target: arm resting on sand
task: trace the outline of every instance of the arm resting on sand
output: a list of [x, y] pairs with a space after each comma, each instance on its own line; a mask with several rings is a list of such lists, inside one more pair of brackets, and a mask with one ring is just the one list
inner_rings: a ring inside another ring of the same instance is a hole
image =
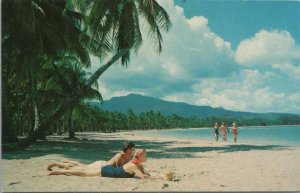
[[138, 167], [141, 171], [142, 173], [147, 175], [150, 176], [150, 174], [146, 171], [142, 165], [139, 165]]
[[142, 179], [146, 179], [150, 177], [150, 175], [146, 174], [145, 174], [137, 167], [136, 166], [133, 170], [136, 176]]

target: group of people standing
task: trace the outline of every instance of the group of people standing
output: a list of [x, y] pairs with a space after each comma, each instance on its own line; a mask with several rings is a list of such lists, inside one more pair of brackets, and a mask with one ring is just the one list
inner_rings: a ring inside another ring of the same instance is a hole
[[[218, 124], [218, 122], [215, 122], [213, 130], [215, 135], [215, 141], [218, 141], [219, 137], [219, 132], [220, 128], [223, 136], [223, 141], [226, 142], [227, 140], [227, 133], [231, 133], [230, 132], [227, 126], [223, 121], [220, 127]], [[237, 125], [238, 124], [234, 123], [232, 125], [232, 131], [234, 139], [235, 144], [237, 141], [237, 136], [238, 134], [237, 129]]]

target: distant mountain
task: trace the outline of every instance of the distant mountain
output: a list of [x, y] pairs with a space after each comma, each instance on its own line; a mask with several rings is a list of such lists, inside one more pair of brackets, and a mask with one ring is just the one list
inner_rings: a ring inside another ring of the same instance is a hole
[[169, 115], [176, 114], [185, 117], [196, 117], [200, 118], [216, 116], [214, 117], [232, 117], [255, 118], [259, 118], [272, 120], [284, 115], [290, 115], [292, 114], [274, 113], [253, 113], [247, 112], [233, 111], [227, 110], [223, 108], [215, 108], [208, 106], [198, 106], [180, 102], [172, 102], [159, 99], [147, 96], [140, 95], [136, 94], [130, 94], [126, 96], [113, 97], [109, 100], [104, 101], [102, 104], [98, 102], [91, 102], [89, 103], [101, 109], [111, 111], [115, 111], [125, 113], [127, 113], [129, 108], [131, 108], [135, 114], [140, 114], [141, 112], [158, 111], [164, 115]]

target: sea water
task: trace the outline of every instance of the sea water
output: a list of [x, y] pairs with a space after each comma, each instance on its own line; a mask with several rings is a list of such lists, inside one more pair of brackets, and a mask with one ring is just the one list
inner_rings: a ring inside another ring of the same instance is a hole
[[[242, 144], [273, 145], [296, 146], [300, 146], [300, 125], [295, 125], [291, 126], [267, 126], [245, 127], [238, 127], [238, 135], [237, 142]], [[191, 129], [171, 129], [161, 130], [141, 131], [137, 132], [137, 135], [163, 137], [172, 138], [170, 139], [176, 140], [176, 138], [181, 139], [190, 139], [209, 140], [214, 141], [214, 133], [212, 128], [193, 128]], [[229, 133], [227, 133], [227, 142], [233, 142], [232, 127], [228, 127]], [[221, 130], [220, 129], [219, 136], [219, 141], [223, 142]]]

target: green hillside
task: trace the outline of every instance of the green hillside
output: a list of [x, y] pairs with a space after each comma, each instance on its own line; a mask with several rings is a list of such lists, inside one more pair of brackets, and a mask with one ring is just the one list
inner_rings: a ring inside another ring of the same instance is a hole
[[208, 106], [198, 106], [180, 102], [174, 102], [166, 101], [152, 97], [135, 94], [130, 94], [126, 96], [114, 97], [109, 100], [104, 101], [102, 104], [98, 102], [91, 102], [92, 105], [104, 110], [115, 112], [127, 113], [129, 108], [131, 108], [135, 114], [139, 114], [143, 112], [151, 112], [149, 111], [159, 112], [163, 115], [166, 116], [174, 114], [184, 117], [194, 117], [198, 118], [215, 117], [226, 118], [255, 119], [274, 120], [285, 117], [291, 117], [300, 119], [300, 115], [296, 115], [283, 113], [257, 113], [247, 112], [233, 111], [227, 110], [223, 108], [215, 108]]

